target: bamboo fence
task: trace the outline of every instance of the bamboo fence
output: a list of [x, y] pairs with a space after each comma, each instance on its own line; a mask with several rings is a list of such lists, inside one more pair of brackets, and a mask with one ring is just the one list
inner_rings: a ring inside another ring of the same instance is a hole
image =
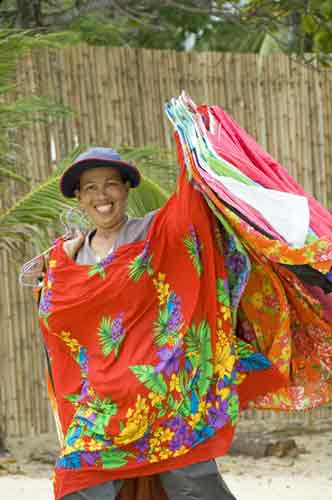
[[[261, 60], [255, 55], [246, 55], [211, 53], [177, 53], [173, 51], [141, 50], [118, 48], [89, 47], [81, 45], [60, 50], [45, 49], [28, 55], [20, 62], [17, 73], [18, 93], [23, 96], [44, 95], [75, 110], [71, 116], [54, 122], [36, 123], [22, 132], [19, 137], [33, 181], [37, 183], [45, 180], [58, 160], [64, 157], [78, 144], [95, 144], [115, 147], [119, 145], [139, 146], [150, 145], [172, 148], [172, 131], [163, 110], [165, 102], [185, 89], [197, 103], [220, 104], [275, 157], [279, 160], [302, 185], [325, 205], [332, 206], [332, 72], [317, 72], [294, 63], [282, 55], [274, 55]], [[53, 431], [54, 427], [44, 384], [44, 360], [33, 300], [29, 289], [22, 289], [18, 283], [17, 267], [5, 254], [1, 254], [0, 328], [2, 339], [0, 346], [0, 429], [7, 435], [25, 435]], [[169, 188], [173, 185], [175, 172], [160, 169], [147, 173]], [[3, 202], [3, 206], [11, 204], [19, 192], [9, 191]], [[28, 257], [28, 253], [22, 256], [22, 261]]]

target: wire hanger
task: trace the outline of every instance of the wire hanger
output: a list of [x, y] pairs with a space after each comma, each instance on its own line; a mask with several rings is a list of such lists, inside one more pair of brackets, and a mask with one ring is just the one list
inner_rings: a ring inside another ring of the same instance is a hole
[[[47, 265], [48, 255], [55, 246], [56, 242], [54, 244], [38, 255], [23, 264], [20, 270], [19, 277], [20, 286], [38, 288], [42, 285], [44, 271]], [[60, 214], [60, 221], [65, 229], [62, 239], [67, 240], [75, 238], [78, 233], [86, 234], [92, 226], [81, 210], [76, 207], [72, 207]]]

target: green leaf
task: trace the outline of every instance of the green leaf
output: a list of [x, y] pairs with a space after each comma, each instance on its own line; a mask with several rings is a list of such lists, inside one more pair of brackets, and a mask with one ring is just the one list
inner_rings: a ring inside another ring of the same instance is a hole
[[103, 353], [106, 357], [107, 356], [112, 352], [114, 345], [114, 344], [111, 338], [111, 330], [112, 322], [111, 317], [102, 317], [99, 327], [98, 332], [99, 339]]
[[210, 386], [213, 374], [212, 356], [211, 339], [211, 334], [209, 325], [206, 321], [202, 321], [198, 327], [198, 334], [200, 341], [200, 362], [199, 366], [200, 370], [200, 376], [197, 382], [197, 386], [201, 397], [207, 393]]
[[183, 416], [185, 417], [189, 417], [191, 414], [191, 403], [190, 396], [188, 395], [186, 395], [183, 400], [179, 408], [178, 409], [178, 413]]
[[173, 409], [176, 409], [178, 407], [178, 403], [175, 400], [171, 394], [169, 394], [167, 398], [167, 405]]
[[231, 420], [233, 426], [237, 423], [239, 416], [239, 402], [238, 397], [237, 395], [233, 395], [228, 401], [228, 407], [227, 412]]
[[245, 342], [243, 340], [237, 339], [237, 354], [239, 358], [245, 358], [250, 357], [253, 353], [252, 349], [250, 349], [250, 346]]
[[134, 455], [130, 453], [122, 451], [117, 451], [113, 449], [107, 449], [109, 450], [101, 451], [101, 453], [100, 451], [103, 464], [103, 467], [107, 469], [114, 468], [118, 468], [123, 466], [127, 464], [128, 460], [126, 460], [130, 457], [133, 457]]
[[103, 279], [105, 279], [106, 275], [104, 268], [98, 263], [91, 265], [89, 270], [88, 272], [88, 276], [91, 277], [97, 274]]
[[186, 356], [189, 358], [193, 368], [198, 368], [200, 363], [199, 361], [200, 345], [200, 340], [197, 329], [194, 323], [192, 323], [187, 330], [185, 334], [185, 346]]
[[142, 384], [150, 390], [157, 394], [165, 396], [168, 390], [167, 384], [162, 374], [154, 372], [154, 366], [150, 365], [137, 365], [129, 367], [135, 374]]
[[66, 395], [65, 398], [66, 399], [71, 402], [71, 403], [76, 404], [80, 397], [80, 395], [76, 394], [72, 394], [70, 395]]
[[159, 412], [157, 416], [157, 418], [161, 418], [162, 417], [167, 413], [167, 409], [165, 407], [163, 408], [159, 411]]
[[217, 278], [217, 284], [216, 282], [217, 288], [217, 299], [218, 303], [224, 304], [226, 306], [230, 306], [230, 301], [229, 292], [227, 287], [225, 287], [225, 280], [221, 278]]

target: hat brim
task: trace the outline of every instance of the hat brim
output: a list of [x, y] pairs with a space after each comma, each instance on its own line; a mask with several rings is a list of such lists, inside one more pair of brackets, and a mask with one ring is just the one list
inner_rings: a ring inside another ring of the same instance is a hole
[[79, 179], [83, 172], [90, 169], [101, 167], [112, 167], [118, 170], [124, 182], [129, 181], [131, 188], [135, 188], [139, 185], [141, 178], [139, 171], [136, 167], [122, 160], [105, 160], [95, 157], [97, 158], [91, 158], [74, 163], [69, 167], [67, 169], [63, 174], [60, 181], [60, 189], [63, 195], [68, 198], [72, 198], [75, 197], [75, 191], [79, 186]]

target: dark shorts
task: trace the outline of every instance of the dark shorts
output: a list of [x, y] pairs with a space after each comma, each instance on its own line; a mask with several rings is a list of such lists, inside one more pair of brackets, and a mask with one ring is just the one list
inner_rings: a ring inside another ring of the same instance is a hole
[[[220, 475], [214, 460], [208, 461], [169, 471], [159, 474], [160, 481], [169, 500], [236, 500], [234, 496], [230, 491]], [[121, 488], [123, 480], [114, 480], [67, 495], [61, 500], [115, 500], [117, 494]]]

